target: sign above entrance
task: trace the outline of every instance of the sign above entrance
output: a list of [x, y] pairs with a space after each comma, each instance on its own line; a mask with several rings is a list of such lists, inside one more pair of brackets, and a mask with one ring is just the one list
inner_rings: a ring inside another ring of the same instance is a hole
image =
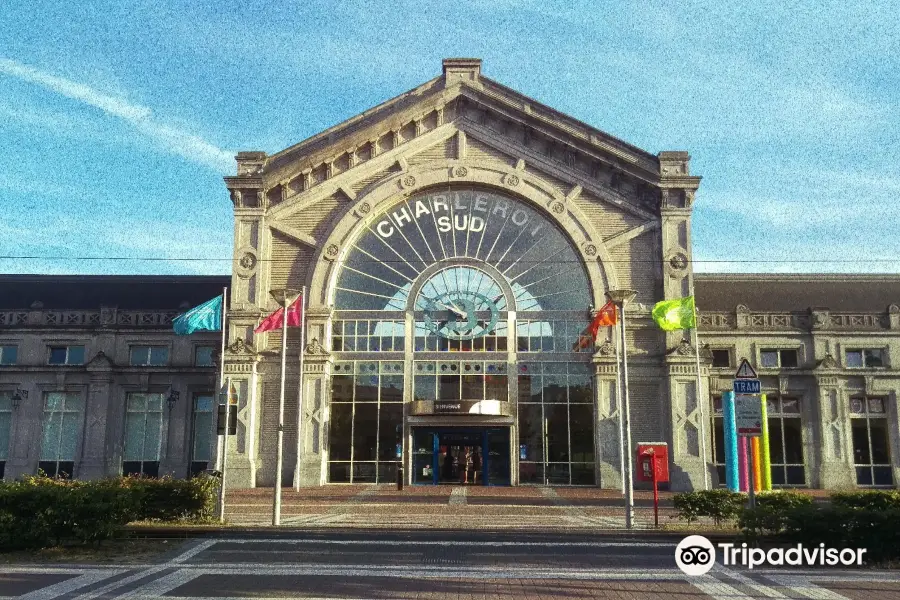
[[497, 416], [510, 416], [509, 402], [498, 400], [438, 400], [436, 401], [414, 401], [412, 408], [412, 415], [474, 415]]

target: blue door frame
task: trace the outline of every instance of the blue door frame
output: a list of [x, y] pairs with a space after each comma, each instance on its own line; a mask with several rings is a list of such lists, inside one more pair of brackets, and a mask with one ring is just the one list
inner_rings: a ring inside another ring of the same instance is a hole
[[[418, 469], [422, 469], [427, 461], [415, 460], [413, 468], [417, 470], [413, 478], [413, 483], [417, 485], [439, 485], [442, 465], [440, 463], [440, 446], [445, 445], [480, 445], [482, 460], [482, 481], [477, 485], [494, 486], [510, 486], [509, 427], [413, 427], [413, 442], [431, 434], [431, 479], [419, 476]], [[480, 439], [480, 444], [470, 443], [460, 444], [442, 443], [443, 436], [466, 437]], [[503, 451], [498, 452], [496, 443], [494, 458], [491, 457], [491, 440], [498, 442]], [[492, 462], [495, 471], [500, 470], [494, 477], [490, 477]], [[421, 455], [421, 451], [414, 453]]]

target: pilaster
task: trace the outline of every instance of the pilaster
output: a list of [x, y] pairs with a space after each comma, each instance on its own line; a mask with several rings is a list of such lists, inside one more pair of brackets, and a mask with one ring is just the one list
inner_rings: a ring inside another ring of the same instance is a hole
[[85, 405], [86, 421], [83, 450], [78, 476], [83, 479], [98, 479], [118, 473], [118, 465], [108, 464], [106, 446], [107, 419], [109, 418], [109, 408], [112, 401], [113, 367], [112, 361], [101, 351], [87, 364], [86, 369], [89, 374], [89, 383]]
[[697, 368], [695, 350], [688, 341], [683, 341], [666, 356], [669, 409], [671, 428], [668, 441], [670, 450], [670, 489], [674, 491], [704, 490], [705, 483], [704, 479], [711, 457], [710, 415], [709, 395], [701, 392], [709, 389], [709, 367], [705, 360], [700, 363], [701, 390], [697, 390]]
[[818, 449], [818, 455], [815, 459], [818, 466], [816, 476], [809, 481], [814, 487], [831, 489], [855, 485], [855, 475], [852, 465], [852, 445], [849, 428], [849, 410], [845, 396], [840, 386], [836, 361], [829, 355], [819, 363], [815, 370], [815, 377], [818, 396], [816, 420], [819, 439], [815, 445]]
[[225, 375], [237, 394], [237, 412], [236, 435], [225, 436], [225, 447], [228, 454], [225, 483], [227, 488], [246, 488], [255, 486], [256, 468], [255, 464], [258, 408], [256, 384], [256, 365], [258, 357], [242, 338], [237, 338], [226, 350]]
[[623, 474], [621, 470], [622, 442], [620, 431], [621, 412], [619, 407], [620, 399], [619, 371], [613, 343], [608, 338], [598, 349], [592, 359], [595, 376], [595, 458], [598, 486], [608, 489], [621, 489]]

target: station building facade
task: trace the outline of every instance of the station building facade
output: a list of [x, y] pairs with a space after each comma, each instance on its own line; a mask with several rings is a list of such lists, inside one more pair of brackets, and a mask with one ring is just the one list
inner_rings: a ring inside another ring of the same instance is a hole
[[[252, 333], [262, 317], [277, 308], [269, 290], [306, 290], [305, 346], [296, 330], [288, 329], [284, 480], [303, 484], [394, 483], [401, 463], [407, 483], [427, 485], [459, 481], [452, 464], [467, 449], [482, 457], [478, 484], [621, 486], [620, 381], [614, 332], [602, 330], [594, 347], [576, 351], [572, 346], [611, 290], [634, 290], [636, 298], [625, 306], [632, 440], [668, 443], [673, 490], [701, 489], [707, 471], [715, 484], [723, 480], [720, 399], [743, 356], [758, 369], [768, 399], [774, 484], [806, 487], [895, 486], [900, 479], [900, 436], [896, 397], [900, 382], [900, 276], [698, 275], [692, 271], [691, 213], [699, 182], [686, 151], [647, 153], [486, 78], [477, 59], [447, 59], [440, 77], [277, 154], [239, 152], [236, 175], [224, 178], [235, 212], [233, 273], [230, 278], [177, 278], [156, 284], [140, 307], [125, 277], [66, 282], [73, 289], [94, 289], [92, 298], [74, 306], [79, 294], [55, 296], [45, 290], [59, 277], [4, 277], [0, 295], [0, 450], [8, 449], [6, 477], [52, 468], [84, 477], [130, 472], [189, 474], [212, 467], [222, 450], [215, 435], [216, 334], [175, 337], [170, 318], [230, 287], [225, 371], [237, 394], [236, 435], [227, 438], [229, 487], [271, 486], [274, 480], [282, 332]], [[700, 387], [693, 346], [684, 332], [659, 331], [648, 314], [656, 301], [694, 295], [699, 311]], [[29, 390], [28, 400], [11, 405], [17, 389]]]

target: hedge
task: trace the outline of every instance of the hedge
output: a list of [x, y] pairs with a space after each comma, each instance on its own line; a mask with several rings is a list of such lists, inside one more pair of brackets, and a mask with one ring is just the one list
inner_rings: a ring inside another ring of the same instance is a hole
[[214, 512], [217, 486], [217, 480], [207, 477], [200, 477], [189, 480], [121, 478], [92, 481], [77, 481], [36, 476], [27, 477], [20, 481], [0, 483], [0, 550], [38, 548], [75, 542], [83, 543], [96, 542], [113, 537], [129, 522], [139, 520], [176, 520], [181, 519], [204, 520], [211, 518]]
[[[757, 530], [743, 529], [748, 538], [759, 537], [761, 533], [785, 543], [802, 544], [806, 547], [814, 547], [823, 544], [829, 548], [866, 548], [865, 562], [882, 562], [900, 559], [900, 509], [874, 510], [867, 508], [850, 508], [839, 505], [805, 505], [784, 509], [776, 520], [768, 521], [769, 525], [776, 523], [780, 529], [771, 530], [761, 529]], [[748, 510], [740, 517], [744, 526], [759, 525], [761, 521]]]
[[842, 492], [835, 492], [830, 495], [831, 502], [834, 506], [838, 506], [850, 509], [877, 510], [900, 510], [900, 490], [860, 490], [862, 491]]
[[715, 489], [675, 494], [673, 498], [674, 507], [678, 512], [676, 517], [691, 523], [702, 517], [708, 517], [713, 519], [717, 525], [736, 518], [746, 499], [744, 494], [724, 489]]

